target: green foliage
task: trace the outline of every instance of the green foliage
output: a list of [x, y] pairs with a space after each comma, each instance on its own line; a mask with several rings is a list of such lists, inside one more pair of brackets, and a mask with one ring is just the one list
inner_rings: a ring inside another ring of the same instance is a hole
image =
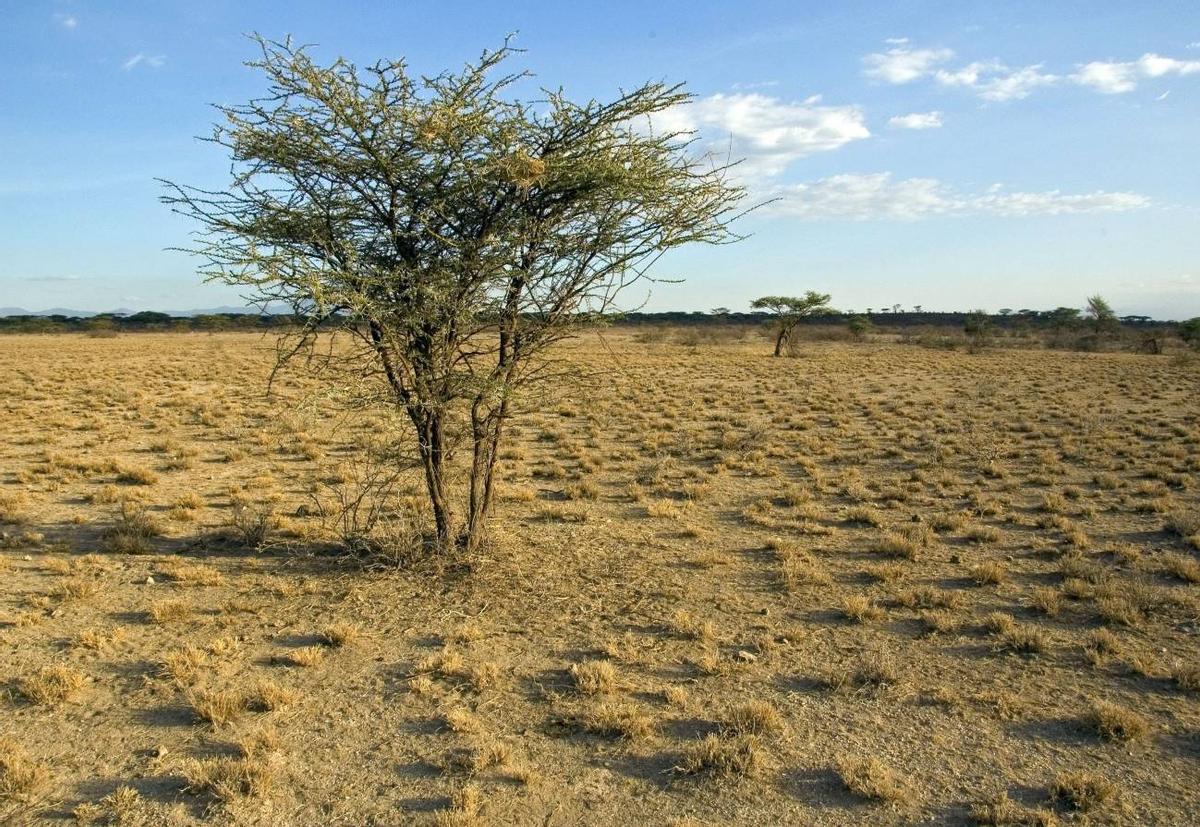
[[963, 327], [964, 331], [974, 344], [978, 345], [984, 343], [991, 334], [992, 330], [991, 318], [985, 310], [974, 310], [966, 316]]
[[1200, 316], [1186, 321], [1180, 324], [1178, 330], [1179, 335], [1187, 344], [1196, 349], [1200, 349]]
[[847, 326], [853, 338], [859, 341], [863, 340], [868, 335], [875, 330], [875, 325], [866, 317], [858, 314], [849, 316], [847, 322]]
[[755, 310], [765, 310], [773, 314], [776, 331], [775, 357], [781, 356], [784, 348], [789, 342], [793, 331], [802, 319], [814, 315], [836, 313], [828, 304], [831, 295], [819, 293], [809, 290], [802, 297], [782, 296], [764, 296], [752, 301], [750, 307]]
[[1087, 298], [1086, 314], [1091, 321], [1096, 332], [1113, 329], [1118, 325], [1115, 313], [1107, 301], [1101, 296], [1097, 294]]
[[207, 278], [252, 290], [255, 302], [288, 305], [301, 324], [295, 345], [281, 350], [285, 358], [311, 354], [317, 330], [339, 319], [354, 346], [322, 362], [340, 393], [354, 404], [397, 406], [411, 421], [416, 463], [424, 470], [440, 548], [454, 542], [456, 504], [447, 482], [449, 460], [463, 437], [472, 451], [466, 524], [460, 539], [475, 544], [492, 499], [492, 469], [515, 392], [551, 376], [544, 353], [579, 324], [609, 312], [621, 291], [642, 279], [663, 252], [687, 243], [728, 243], [742, 190], [728, 182], [728, 169], [690, 152], [690, 134], [655, 130], [655, 117], [691, 101], [681, 87], [649, 82], [610, 101], [572, 102], [559, 90], [545, 90], [537, 101], [513, 97], [525, 73], [501, 73], [513, 50], [506, 45], [455, 72], [414, 78], [402, 60], [382, 60], [362, 70], [342, 58], [320, 67], [303, 48], [258, 39], [262, 57], [248, 64], [266, 75], [267, 94], [244, 105], [222, 106], [211, 140], [228, 151], [235, 167], [228, 189], [214, 193], [169, 183], [165, 203], [198, 221], [205, 232], [195, 252], [204, 258]]

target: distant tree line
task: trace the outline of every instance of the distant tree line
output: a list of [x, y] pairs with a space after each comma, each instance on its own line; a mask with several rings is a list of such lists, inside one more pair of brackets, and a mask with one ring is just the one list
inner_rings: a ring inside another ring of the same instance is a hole
[[[842, 327], [856, 340], [881, 330], [945, 329], [975, 337], [1017, 336], [1027, 333], [1058, 335], [1087, 333], [1101, 335], [1130, 330], [1147, 334], [1176, 332], [1186, 343], [1200, 347], [1200, 318], [1181, 322], [1163, 322], [1144, 315], [1115, 316], [1106, 307], [1091, 307], [1086, 310], [1064, 307], [1047, 310], [1002, 308], [998, 312], [905, 310], [893, 307], [882, 310], [843, 311], [821, 306], [790, 321], [794, 327]], [[107, 313], [92, 316], [38, 315], [0, 316], [0, 333], [82, 333], [100, 337], [128, 333], [159, 332], [202, 332], [283, 330], [297, 323], [290, 314], [223, 313], [176, 316], [151, 310], [129, 314]], [[708, 311], [633, 312], [608, 314], [603, 321], [614, 326], [665, 326], [688, 327], [723, 326], [771, 327], [779, 317], [778, 313], [756, 310], [743, 312], [721, 307]], [[326, 325], [345, 325], [348, 317], [328, 319]]]
[[293, 322], [292, 317], [283, 313], [275, 315], [244, 313], [201, 314], [186, 316], [175, 316], [155, 311], [144, 311], [130, 314], [106, 313], [86, 317], [57, 315], [21, 315], [0, 317], [0, 333], [57, 333], [72, 332], [92, 334], [99, 337], [121, 333], [158, 332], [170, 331], [188, 332], [246, 331], [289, 327]]

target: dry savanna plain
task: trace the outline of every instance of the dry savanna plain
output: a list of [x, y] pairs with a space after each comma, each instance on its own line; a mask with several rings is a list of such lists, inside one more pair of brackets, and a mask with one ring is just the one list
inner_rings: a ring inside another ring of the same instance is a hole
[[561, 357], [592, 375], [530, 399], [502, 456], [502, 488], [489, 542], [473, 557], [406, 560], [407, 516], [422, 500], [417, 478], [403, 478], [379, 523], [393, 555], [346, 554], [338, 538], [356, 527], [330, 504], [354, 501], [377, 468], [364, 452], [393, 428], [384, 412], [342, 413], [311, 379], [288, 374], [266, 395], [275, 342], [250, 333], [0, 337], [0, 823], [352, 825], [441, 824], [1195, 824], [1200, 807], [1200, 364], [1184, 357], [1001, 349], [972, 354], [884, 342], [803, 344], [796, 358], [773, 359], [762, 336], [695, 337], [617, 329], [570, 342]]

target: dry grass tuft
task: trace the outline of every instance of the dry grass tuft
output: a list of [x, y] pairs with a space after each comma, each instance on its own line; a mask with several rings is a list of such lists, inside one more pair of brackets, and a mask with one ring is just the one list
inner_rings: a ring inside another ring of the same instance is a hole
[[1176, 665], [1172, 670], [1171, 675], [1172, 680], [1177, 687], [1183, 690], [1193, 692], [1200, 692], [1200, 664], [1192, 663]]
[[899, 674], [893, 657], [882, 649], [862, 655], [851, 667], [831, 672], [822, 681], [827, 688], [835, 690], [846, 688], [883, 687], [898, 684]]
[[890, 803], [904, 803], [910, 800], [910, 794], [894, 771], [872, 757], [865, 758], [844, 758], [837, 761], [837, 770], [846, 788], [857, 795], [873, 800]]
[[643, 709], [631, 703], [619, 702], [602, 702], [592, 707], [585, 712], [582, 719], [583, 728], [588, 732], [611, 737], [619, 737], [631, 741], [642, 741], [656, 733], [657, 726], [653, 718]]
[[68, 700], [82, 689], [85, 682], [85, 676], [74, 668], [64, 664], [44, 667], [34, 674], [21, 678], [18, 685], [20, 693], [31, 703], [44, 706], [55, 706]]
[[482, 794], [477, 786], [471, 785], [466, 785], [452, 795], [449, 809], [440, 811], [436, 814], [434, 823], [439, 827], [475, 827], [483, 823], [481, 819], [482, 803]]
[[285, 661], [290, 665], [300, 667], [312, 667], [321, 663], [326, 655], [326, 647], [319, 644], [295, 648], [286, 654]]
[[155, 623], [164, 624], [180, 622], [190, 617], [192, 613], [192, 609], [190, 605], [181, 601], [169, 599], [153, 601], [148, 609], [148, 615]]
[[246, 709], [246, 697], [244, 692], [233, 690], [212, 690], [202, 689], [187, 692], [186, 700], [196, 717], [215, 726], [223, 726], [237, 719]]
[[159, 674], [170, 679], [177, 685], [181, 687], [193, 686], [198, 680], [203, 669], [207, 666], [208, 657], [205, 652], [191, 645], [186, 645], [181, 650], [170, 653], [163, 658], [159, 668]]
[[78, 633], [74, 640], [75, 645], [85, 649], [100, 652], [106, 651], [118, 645], [127, 638], [127, 632], [120, 627], [103, 630], [90, 627]]
[[1032, 590], [1030, 600], [1032, 607], [1039, 612], [1049, 617], [1057, 617], [1061, 612], [1063, 607], [1062, 594], [1054, 588], [1042, 586]]
[[182, 585], [209, 586], [221, 585], [225, 579], [221, 572], [212, 566], [206, 564], [182, 561], [176, 561], [163, 567], [163, 573], [173, 581]]
[[735, 707], [728, 713], [722, 723], [723, 730], [729, 734], [736, 736], [750, 735], [759, 736], [779, 734], [784, 728], [784, 718], [772, 704], [761, 700], [752, 700]]
[[701, 621], [689, 612], [685, 610], [678, 610], [671, 616], [670, 627], [674, 634], [682, 638], [711, 642], [715, 640], [717, 636], [715, 626], [709, 621]]
[[327, 646], [340, 648], [352, 645], [361, 637], [361, 629], [353, 624], [345, 622], [332, 623], [323, 629], [319, 636], [320, 642]]
[[926, 544], [921, 541], [920, 536], [891, 531], [885, 531], [875, 543], [872, 550], [877, 553], [893, 557], [897, 557], [909, 560], [916, 560], [921, 554]]
[[852, 621], [860, 623], [879, 621], [886, 617], [886, 611], [877, 605], [868, 596], [855, 594], [843, 599], [840, 606], [840, 611], [843, 616]]
[[190, 761], [183, 767], [183, 774], [187, 784], [187, 791], [197, 794], [208, 794], [222, 801], [228, 802], [244, 797], [262, 797], [274, 784], [281, 758], [275, 737], [267, 731], [245, 737], [240, 741], [237, 755]]
[[1055, 779], [1051, 788], [1051, 794], [1053, 798], [1062, 802], [1072, 809], [1084, 812], [1090, 812], [1115, 799], [1119, 791], [1115, 784], [1100, 776], [1085, 772], [1060, 773]]
[[484, 730], [483, 722], [472, 712], [462, 707], [453, 707], [442, 714], [441, 719], [445, 728], [451, 731], [464, 734], [477, 733]]
[[48, 768], [40, 762], [35, 761], [21, 745], [9, 738], [0, 737], [0, 817], [4, 817], [6, 803], [25, 805], [32, 803], [48, 783], [50, 776]]
[[299, 696], [295, 690], [282, 687], [270, 679], [264, 678], [259, 678], [243, 693], [242, 700], [244, 707], [252, 711], [261, 712], [270, 712], [279, 710], [292, 705], [296, 702]]
[[1003, 563], [992, 560], [977, 565], [971, 568], [971, 578], [979, 585], [999, 585], [1007, 579], [1008, 573]]
[[674, 768], [677, 772], [688, 775], [707, 774], [730, 777], [756, 777], [763, 769], [764, 761], [762, 750], [756, 737], [751, 735], [746, 736], [724, 737], [710, 733], [705, 738], [691, 743], [685, 747], [679, 765]]
[[1129, 709], [1106, 701], [1095, 701], [1085, 717], [1085, 724], [1107, 740], [1128, 741], [1140, 738], [1148, 732], [1150, 726], [1144, 717]]
[[65, 602], [72, 601], [83, 601], [95, 596], [99, 590], [99, 586], [94, 579], [70, 578], [54, 585], [50, 591], [50, 596]]
[[1011, 800], [1005, 792], [1001, 792], [987, 800], [973, 806], [970, 812], [971, 821], [976, 824], [991, 827], [1057, 827], [1058, 819], [1050, 810], [1029, 808]]
[[577, 691], [588, 695], [607, 694], [616, 690], [618, 681], [615, 668], [610, 661], [591, 661], [583, 663], [571, 665], [570, 674]]
[[1163, 571], [1168, 574], [1184, 582], [1193, 584], [1200, 583], [1200, 562], [1193, 558], [1178, 554], [1170, 554], [1163, 557]]

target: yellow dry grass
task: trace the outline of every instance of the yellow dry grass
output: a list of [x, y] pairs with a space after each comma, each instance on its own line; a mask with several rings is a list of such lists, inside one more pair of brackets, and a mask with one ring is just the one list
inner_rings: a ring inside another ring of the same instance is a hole
[[[1200, 615], [1200, 407], [1195, 364], [1168, 357], [1006, 350], [971, 355], [892, 343], [805, 343], [798, 359], [774, 359], [757, 335], [688, 339], [670, 331], [615, 330], [565, 347], [565, 365], [588, 366], [595, 378], [548, 388], [527, 400], [502, 455], [500, 493], [491, 539], [475, 558], [422, 561], [412, 551], [422, 513], [420, 477], [403, 474], [361, 557], [336, 553], [346, 526], [322, 515], [363, 480], [364, 452], [397, 431], [388, 412], [338, 413], [310, 379], [288, 374], [265, 396], [272, 342], [253, 335], [0, 336], [0, 686], [0, 819], [33, 821], [44, 810], [142, 822], [443, 823], [671, 823], [686, 814], [700, 823], [907, 823], [1092, 818], [1185, 824], [1200, 807], [1194, 760], [1200, 712], [1196, 617]], [[276, 732], [267, 742], [247, 736], [266, 720]]]

